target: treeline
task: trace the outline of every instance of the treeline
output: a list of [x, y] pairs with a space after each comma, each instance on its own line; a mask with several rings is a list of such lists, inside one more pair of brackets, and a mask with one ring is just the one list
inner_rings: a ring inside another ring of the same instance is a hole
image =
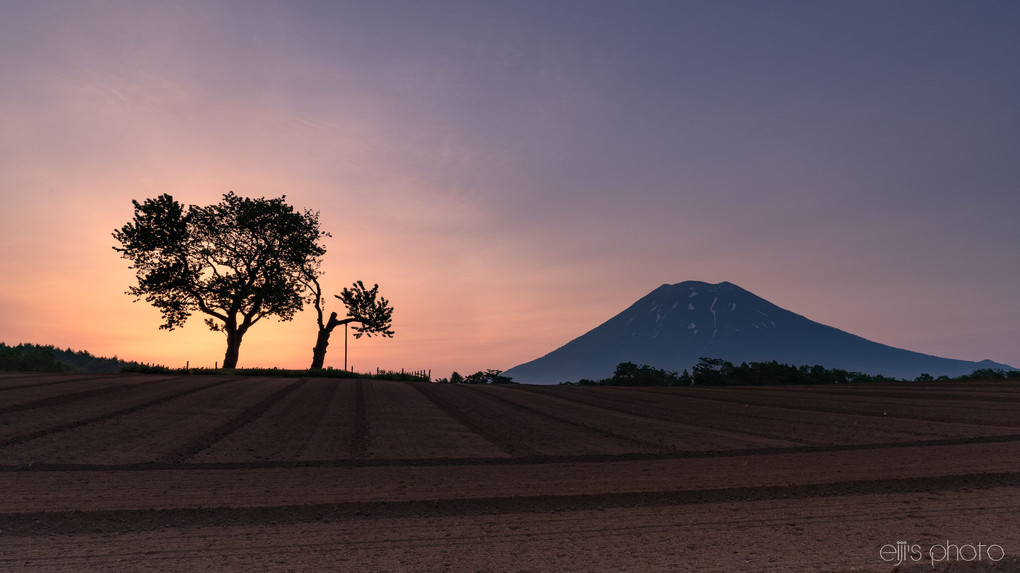
[[20, 344], [11, 347], [0, 341], [0, 370], [7, 371], [88, 373], [115, 373], [128, 366], [138, 366], [137, 362], [124, 361], [116, 357], [110, 358], [94, 356], [87, 351], [75, 351], [69, 348], [65, 350], [50, 345]]
[[418, 372], [412, 373], [378, 370], [375, 374], [354, 372], [331, 368], [321, 369], [317, 368], [304, 370], [274, 368], [241, 368], [235, 369], [193, 368], [172, 368], [156, 365], [132, 365], [122, 368], [122, 372], [154, 374], [189, 375], [222, 375], [272, 377], [299, 377], [379, 379], [424, 382], [429, 382], [428, 375]]
[[[775, 362], [746, 362], [736, 365], [723, 359], [702, 357], [690, 373], [686, 369], [681, 373], [628, 362], [619, 363], [612, 377], [600, 380], [583, 379], [577, 382], [561, 383], [566, 385], [599, 386], [685, 386], [770, 385], [823, 384], [838, 384], [888, 382], [896, 382], [902, 380], [881, 375], [874, 375], [820, 366], [794, 366]], [[1020, 371], [1008, 371], [996, 369], [978, 369], [967, 375], [951, 378], [947, 376], [934, 377], [928, 374], [920, 374], [915, 381], [937, 381], [983, 379], [1020, 379]]]
[[485, 371], [479, 371], [466, 377], [454, 371], [449, 378], [436, 379], [436, 383], [471, 384], [518, 384], [508, 376], [503, 376], [500, 370], [489, 369]]

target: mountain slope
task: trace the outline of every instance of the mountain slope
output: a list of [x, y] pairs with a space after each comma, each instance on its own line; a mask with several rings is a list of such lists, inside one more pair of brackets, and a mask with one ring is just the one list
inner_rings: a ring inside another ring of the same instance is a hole
[[543, 384], [609, 377], [618, 363], [628, 361], [671, 370], [690, 370], [700, 357], [722, 358], [735, 363], [772, 360], [793, 365], [807, 364], [911, 379], [922, 373], [954, 376], [969, 373], [978, 368], [1012, 368], [989, 361], [974, 362], [937, 357], [883, 345], [813, 321], [777, 306], [731, 283], [710, 284], [694, 280], [672, 285], [664, 284], [636, 302], [624, 311], [589, 332], [540, 358], [514, 367], [504, 373], [518, 382]]

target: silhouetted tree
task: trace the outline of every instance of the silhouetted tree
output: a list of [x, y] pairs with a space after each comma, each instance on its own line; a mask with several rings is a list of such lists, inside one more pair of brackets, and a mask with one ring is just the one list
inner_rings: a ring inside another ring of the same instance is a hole
[[612, 377], [603, 381], [603, 385], [632, 386], [672, 386], [679, 385], [681, 380], [677, 372], [658, 369], [648, 365], [638, 365], [629, 361], [618, 364]]
[[636, 383], [638, 376], [639, 368], [637, 364], [629, 361], [618, 363], [612, 378], [613, 384], [624, 385], [631, 385]]
[[734, 367], [732, 363], [719, 358], [700, 357], [698, 362], [693, 368], [692, 376], [694, 384], [701, 385], [718, 385], [727, 383], [728, 379], [727, 375], [732, 371]]
[[1007, 377], [1007, 372], [1001, 369], [983, 368], [981, 369], [976, 369], [968, 375], [960, 376], [964, 379], [998, 379]]
[[310, 369], [322, 369], [331, 333], [338, 326], [356, 322], [354, 338], [378, 334], [384, 337], [392, 337], [395, 333], [391, 330], [393, 310], [386, 298], [378, 297], [378, 283], [368, 290], [360, 280], [353, 283], [351, 288], [344, 288], [339, 295], [333, 295], [343, 302], [347, 310], [347, 317], [339, 320], [337, 312], [332, 312], [328, 319], [324, 321], [324, 299], [316, 268], [309, 267], [305, 273], [305, 283], [310, 292], [317, 314], [318, 331], [316, 344], [313, 350], [313, 358]]
[[[501, 370], [493, 369], [489, 369], [485, 371], [479, 371], [461, 379], [459, 383], [468, 384], [516, 384], [511, 377], [503, 376]], [[452, 377], [450, 382], [453, 382]]]
[[160, 328], [170, 330], [182, 326], [194, 311], [210, 316], [204, 321], [210, 329], [226, 334], [227, 345], [223, 368], [236, 368], [242, 338], [252, 325], [265, 317], [274, 316], [283, 321], [291, 320], [304, 303], [304, 269], [317, 267], [325, 249], [318, 241], [329, 234], [320, 231], [317, 211], [297, 212], [284, 201], [285, 197], [250, 199], [228, 192], [217, 205], [185, 207], [167, 194], [140, 203], [134, 200], [134, 220], [112, 234], [122, 247], [114, 247], [136, 270], [137, 286], [130, 287], [127, 293], [145, 300], [161, 311], [164, 321]]

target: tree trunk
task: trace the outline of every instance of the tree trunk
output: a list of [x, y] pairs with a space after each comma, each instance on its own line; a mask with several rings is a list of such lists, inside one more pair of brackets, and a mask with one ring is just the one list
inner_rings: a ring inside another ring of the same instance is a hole
[[337, 312], [333, 312], [324, 326], [320, 326], [317, 338], [317, 342], [313, 350], [313, 360], [310, 369], [322, 369], [326, 352], [329, 342], [330, 335], [335, 328], [340, 325], [352, 322], [355, 319], [347, 318], [343, 320], [338, 320]]
[[239, 348], [243, 335], [235, 330], [227, 330], [227, 347], [224, 359], [223, 366], [224, 369], [235, 369], [237, 364], [239, 355]]
[[327, 348], [332, 329], [321, 328], [318, 333], [316, 345], [313, 349], [313, 360], [310, 369], [321, 369], [323, 366]]

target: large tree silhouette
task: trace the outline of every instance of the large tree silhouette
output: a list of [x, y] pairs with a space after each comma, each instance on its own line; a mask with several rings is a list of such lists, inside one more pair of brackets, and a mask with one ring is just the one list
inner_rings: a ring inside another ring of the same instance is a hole
[[319, 239], [329, 234], [320, 231], [317, 211], [297, 212], [284, 201], [285, 197], [249, 199], [229, 192], [215, 205], [185, 207], [167, 194], [140, 203], [134, 200], [134, 219], [112, 234], [121, 247], [114, 247], [136, 270], [137, 285], [130, 287], [127, 293], [145, 300], [161, 311], [164, 321], [160, 328], [170, 330], [183, 326], [192, 313], [197, 311], [209, 316], [204, 320], [211, 330], [226, 333], [227, 346], [222, 368], [236, 368], [241, 341], [249, 328], [263, 318], [274, 316], [283, 321], [290, 320], [302, 307], [305, 296], [305, 269], [318, 267], [320, 257], [326, 252]]
[[360, 279], [353, 283], [352, 287], [343, 289], [340, 295], [333, 295], [344, 304], [347, 310], [347, 317], [339, 320], [337, 312], [332, 312], [327, 320], [324, 320], [324, 299], [316, 270], [308, 269], [305, 275], [305, 283], [311, 294], [317, 314], [318, 331], [316, 344], [313, 350], [313, 358], [310, 369], [322, 369], [331, 333], [338, 326], [356, 322], [354, 337], [359, 338], [364, 335], [371, 337], [374, 333], [386, 337], [392, 337], [395, 333], [391, 330], [393, 310], [386, 298], [378, 296], [378, 283], [368, 290]]

